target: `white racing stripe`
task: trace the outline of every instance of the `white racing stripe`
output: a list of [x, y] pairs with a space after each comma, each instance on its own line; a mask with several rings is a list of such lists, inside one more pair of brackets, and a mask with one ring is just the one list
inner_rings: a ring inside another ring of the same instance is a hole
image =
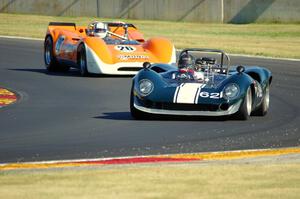
[[173, 102], [176, 103], [180, 103], [195, 104], [198, 102], [199, 94], [201, 90], [205, 85], [206, 84], [196, 83], [184, 83], [182, 84], [176, 88], [176, 90], [174, 94]]
[[[180, 87], [181, 86], [177, 86], [176, 90], [175, 91], [173, 99], [173, 103], [176, 103], [178, 92], [178, 91]], [[182, 84], [181, 83], [181, 85], [182, 85]]]
[[205, 84], [201, 84], [203, 85], [199, 87], [197, 93], [196, 92], [195, 104], [199, 103], [198, 102], [199, 97], [200, 95], [201, 89], [205, 87]]

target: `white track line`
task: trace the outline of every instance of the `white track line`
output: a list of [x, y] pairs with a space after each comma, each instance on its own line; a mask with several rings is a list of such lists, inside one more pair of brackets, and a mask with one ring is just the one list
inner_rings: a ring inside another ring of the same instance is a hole
[[[300, 59], [284, 58], [269, 57], [263, 56], [258, 56], [242, 54], [229, 54], [230, 56], [234, 56], [247, 57], [252, 58], [269, 59], [278, 60], [295, 61], [300, 62]], [[38, 41], [44, 41], [44, 39], [38, 38], [25, 37], [15, 36], [10, 36], [0, 35], [0, 38], [15, 39], [31, 40]], [[178, 52], [179, 52], [182, 50], [180, 49], [175, 50]]]
[[42, 41], [45, 39], [37, 38], [26, 37], [16, 36], [10, 36], [0, 35], [0, 38], [12, 39], [16, 39], [29, 40], [38, 41]]
[[300, 59], [286, 58], [269, 57], [265, 56], [256, 56], [252, 55], [238, 54], [229, 54], [230, 56], [247, 57], [252, 58], [267, 59], [277, 60], [288, 61], [295, 61], [300, 62]]

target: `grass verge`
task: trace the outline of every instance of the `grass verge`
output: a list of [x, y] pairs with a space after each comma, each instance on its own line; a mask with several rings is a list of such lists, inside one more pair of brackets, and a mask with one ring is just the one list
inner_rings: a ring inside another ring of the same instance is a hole
[[[195, 47], [206, 48], [215, 48], [222, 49], [231, 53], [258, 55], [275, 57], [300, 58], [300, 24], [248, 24], [244, 25], [222, 24], [210, 24], [157, 21], [127, 20], [122, 20], [133, 23], [144, 33], [146, 38], [157, 36], [163, 36], [172, 40], [177, 48]], [[102, 19], [90, 17], [66, 17], [44, 16], [29, 15], [7, 14], [0, 13], [0, 35], [18, 36], [39, 38], [43, 38], [48, 24], [51, 21], [74, 22], [79, 25], [86, 25], [93, 20], [107, 21], [120, 19]]]
[[298, 198], [300, 194], [300, 167], [298, 163], [244, 164], [179, 164], [145, 165], [114, 167], [107, 166], [87, 169], [85, 168], [55, 170], [15, 171], [0, 171], [0, 195], [8, 199], [16, 198], [29, 199], [46, 199], [55, 198], [59, 199], [80, 198], [145, 198], [224, 198], [294, 198]]

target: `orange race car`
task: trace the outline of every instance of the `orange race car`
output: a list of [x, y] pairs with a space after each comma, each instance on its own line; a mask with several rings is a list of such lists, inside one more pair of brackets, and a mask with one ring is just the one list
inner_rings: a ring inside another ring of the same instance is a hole
[[47, 31], [44, 44], [44, 59], [47, 70], [52, 71], [68, 71], [70, 67], [79, 68], [81, 75], [85, 76], [90, 73], [99, 74], [124, 75], [130, 75], [135, 74], [141, 69], [144, 62], [157, 63], [166, 63], [171, 64], [176, 63], [176, 53], [174, 45], [167, 39], [159, 37], [145, 40], [141, 32], [132, 24], [120, 22], [101, 22], [95, 21], [90, 23], [87, 27], [77, 27], [74, 23], [54, 22], [50, 22]]

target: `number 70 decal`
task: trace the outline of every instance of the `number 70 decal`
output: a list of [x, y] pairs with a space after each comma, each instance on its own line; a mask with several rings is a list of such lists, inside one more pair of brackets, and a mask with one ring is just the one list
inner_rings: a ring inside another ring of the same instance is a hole
[[204, 98], [219, 99], [223, 97], [223, 92], [217, 93], [202, 92], [200, 92], [199, 96], [203, 98]]

